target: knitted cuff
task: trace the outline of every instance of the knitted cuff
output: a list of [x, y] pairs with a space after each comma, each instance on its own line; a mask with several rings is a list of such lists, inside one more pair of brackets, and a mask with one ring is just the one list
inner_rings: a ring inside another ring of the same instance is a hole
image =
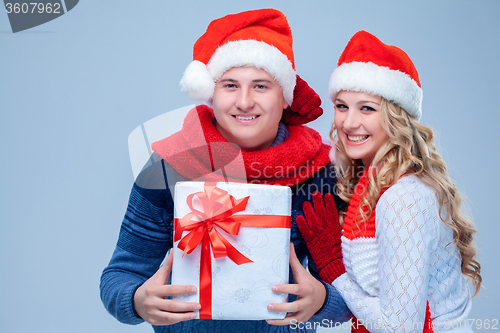
[[123, 310], [123, 315], [126, 320], [125, 322], [129, 324], [136, 325], [141, 323], [145, 321], [137, 314], [135, 309], [134, 302], [134, 296], [136, 291], [142, 284], [135, 284], [137, 285], [132, 285], [127, 288], [121, 302], [121, 307]]
[[320, 281], [324, 286], [326, 292], [325, 296], [325, 300], [322, 306], [314, 315], [318, 315], [320, 313], [324, 311], [324, 309], [328, 307], [329, 300], [329, 296], [330, 290], [329, 292], [328, 284], [324, 281]]
[[344, 300], [337, 290], [332, 284], [328, 284], [324, 281], [320, 281], [324, 286], [326, 290], [326, 294], [325, 301], [323, 305], [320, 310], [313, 315], [309, 320], [313, 322], [323, 322], [324, 319], [329, 319], [331, 328], [333, 326], [332, 322], [337, 323], [342, 323], [347, 321], [351, 319], [351, 313], [346, 305]]
[[328, 282], [326, 283], [330, 284], [337, 278], [341, 275], [346, 272], [345, 269], [342, 259], [343, 258], [338, 258], [330, 263], [321, 270], [320, 270], [319, 274], [323, 281]]

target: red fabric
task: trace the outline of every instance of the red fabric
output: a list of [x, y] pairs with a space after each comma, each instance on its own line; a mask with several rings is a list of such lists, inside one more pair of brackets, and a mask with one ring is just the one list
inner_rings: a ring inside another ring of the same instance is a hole
[[284, 110], [281, 121], [288, 125], [298, 125], [305, 124], [314, 120], [321, 116], [323, 114], [323, 110], [321, 107], [321, 100], [318, 94], [298, 75], [296, 77], [296, 83], [293, 94], [293, 101], [291, 106]]
[[197, 60], [202, 62], [206, 65], [218, 47], [232, 41], [245, 40], [251, 40], [262, 41], [275, 47], [288, 58], [295, 70], [294, 58], [292, 46], [292, 34], [285, 15], [281, 12], [275, 9], [258, 9], [225, 16], [211, 22], [207, 28], [205, 34], [200, 37], [195, 44], [193, 51], [193, 60]]
[[[342, 235], [351, 240], [355, 238], [364, 237], [371, 238], [375, 237], [375, 209], [366, 222], [360, 221], [356, 226], [356, 218], [359, 218], [359, 210], [362, 198], [361, 194], [363, 194], [369, 183], [368, 170], [371, 168], [367, 168], [359, 180], [356, 186], [347, 210], [343, 225]], [[387, 188], [381, 190], [379, 197], [387, 190]], [[363, 211], [368, 211], [367, 207], [363, 207]]]
[[427, 301], [426, 312], [424, 323], [424, 326], [423, 333], [434, 333], [432, 319], [429, 305], [429, 301]]
[[[290, 186], [294, 186], [311, 177], [329, 162], [329, 152], [331, 147], [323, 143], [320, 135], [313, 129], [303, 126], [288, 126], [289, 136], [287, 140], [280, 145], [259, 151], [247, 152], [230, 143], [220, 134], [212, 123], [213, 112], [207, 105], [200, 105], [191, 110], [185, 118], [182, 130], [151, 145], [153, 151], [171, 165], [179, 174], [190, 179], [197, 179], [202, 177], [203, 181], [226, 181]], [[223, 177], [220, 172], [215, 174], [216, 170], [222, 171]]]
[[402, 50], [395, 46], [386, 44], [382, 42], [375, 36], [365, 31], [361, 30], [356, 33], [350, 40], [340, 57], [338, 63], [338, 67], [344, 63], [359, 62], [365, 63], [370, 62], [382, 67], [387, 67], [393, 70], [399, 71], [408, 75], [421, 87], [417, 71], [409, 56]]
[[296, 218], [296, 222], [302, 234], [313, 260], [319, 271], [321, 279], [329, 284], [346, 271], [343, 263], [340, 237], [342, 233], [337, 210], [332, 193], [325, 193], [324, 204], [321, 192], [317, 191], [312, 195], [314, 210], [308, 201], [304, 202], [303, 207], [304, 213], [306, 218], [299, 216]]

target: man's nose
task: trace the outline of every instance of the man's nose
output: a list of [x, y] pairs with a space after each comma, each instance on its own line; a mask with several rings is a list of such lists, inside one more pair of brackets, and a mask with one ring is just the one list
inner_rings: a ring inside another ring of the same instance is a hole
[[238, 95], [236, 103], [237, 108], [244, 111], [252, 109], [254, 105], [254, 101], [252, 91], [249, 89], [244, 88], [246, 89], [241, 89], [238, 93]]

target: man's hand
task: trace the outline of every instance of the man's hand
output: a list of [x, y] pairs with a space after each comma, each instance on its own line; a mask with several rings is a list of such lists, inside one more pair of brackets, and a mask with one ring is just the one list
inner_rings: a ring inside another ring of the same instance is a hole
[[290, 303], [272, 303], [268, 305], [268, 309], [272, 311], [283, 312], [293, 312], [286, 315], [285, 319], [281, 320], [266, 320], [270, 325], [289, 325], [293, 319], [299, 322], [308, 321], [322, 306], [326, 297], [326, 291], [324, 285], [310, 274], [300, 263], [295, 253], [293, 244], [291, 242], [290, 247], [290, 262], [295, 284], [282, 284], [273, 286], [272, 290], [277, 293], [293, 294], [297, 295], [297, 300]]
[[134, 306], [136, 311], [139, 316], [152, 325], [171, 325], [183, 321], [194, 319], [197, 314], [193, 311], [201, 309], [200, 304], [191, 302], [182, 302], [166, 299], [165, 296], [169, 296], [195, 293], [197, 291], [195, 286], [168, 285], [168, 280], [172, 267], [173, 258], [171, 252], [163, 266], [159, 268], [155, 274], [137, 289], [134, 295]]

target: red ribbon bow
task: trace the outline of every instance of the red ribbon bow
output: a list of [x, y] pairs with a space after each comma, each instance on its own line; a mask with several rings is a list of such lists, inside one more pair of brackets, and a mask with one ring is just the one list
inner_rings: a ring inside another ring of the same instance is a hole
[[[200, 243], [208, 241], [212, 249], [215, 258], [228, 257], [238, 265], [253, 262], [243, 255], [220, 234], [214, 227], [214, 224], [230, 234], [238, 235], [241, 225], [248, 218], [237, 216], [231, 216], [235, 213], [240, 212], [245, 210], [249, 197], [237, 200], [226, 191], [216, 187], [216, 183], [211, 183], [207, 182], [204, 186], [204, 192], [200, 192], [191, 194], [187, 197], [187, 203], [192, 212], [185, 215], [182, 219], [178, 220], [175, 230], [174, 241], [180, 240], [182, 232], [191, 230], [191, 232], [182, 239], [177, 246], [179, 249], [183, 250], [183, 256], [192, 252]], [[194, 208], [193, 203], [194, 196], [199, 199], [203, 207], [203, 212]], [[191, 219], [197, 216], [201, 221], [195, 221]]]

